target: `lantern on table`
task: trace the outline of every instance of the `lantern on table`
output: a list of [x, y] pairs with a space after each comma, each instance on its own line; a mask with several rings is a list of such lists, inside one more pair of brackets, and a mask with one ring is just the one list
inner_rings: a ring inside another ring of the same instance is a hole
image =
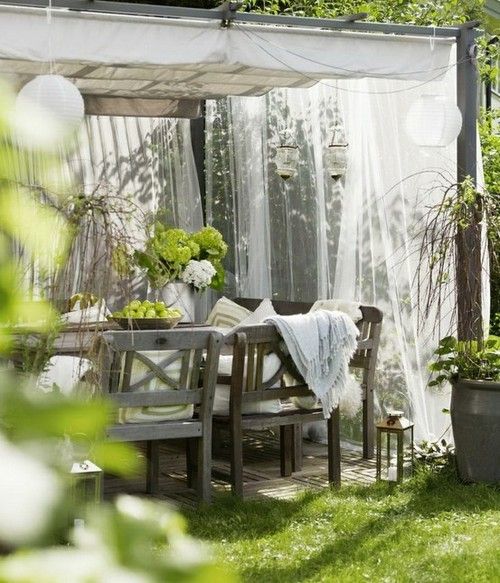
[[99, 503], [102, 499], [102, 491], [103, 473], [102, 469], [90, 461], [86, 460], [73, 463], [70, 472], [72, 482], [71, 487], [73, 502], [79, 507], [88, 503]]
[[[414, 438], [414, 424], [404, 417], [403, 411], [393, 411], [388, 413], [387, 418], [376, 425], [377, 438], [376, 441], [377, 448], [376, 455], [376, 476], [377, 480], [385, 480], [400, 483], [403, 478], [412, 473], [414, 452], [413, 444]], [[405, 449], [411, 451], [411, 461], [405, 461]]]

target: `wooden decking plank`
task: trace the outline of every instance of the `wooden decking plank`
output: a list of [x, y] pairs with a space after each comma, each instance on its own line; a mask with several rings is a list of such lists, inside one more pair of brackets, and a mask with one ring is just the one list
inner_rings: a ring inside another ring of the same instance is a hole
[[[279, 437], [268, 431], [246, 433], [243, 447], [244, 463], [243, 479], [245, 498], [253, 499], [264, 498], [289, 499], [306, 490], [319, 490], [328, 487], [327, 449], [325, 445], [308, 442], [303, 443], [304, 460], [302, 470], [294, 473], [289, 478], [282, 478], [280, 474], [279, 451]], [[160, 446], [160, 463], [159, 492], [154, 498], [168, 501], [175, 506], [193, 506], [197, 504], [197, 496], [195, 491], [186, 486], [186, 465], [183, 440], [162, 442]], [[375, 480], [375, 464], [373, 460], [362, 459], [361, 452], [343, 449], [341, 453], [342, 480], [344, 484], [352, 483], [365, 484]], [[145, 496], [145, 477], [135, 477], [127, 479], [110, 476], [105, 479], [105, 498], [112, 498], [120, 493], [128, 493]], [[212, 481], [213, 493], [222, 493], [230, 491], [230, 486], [219, 474], [229, 475], [229, 458], [227, 449], [222, 448], [214, 461], [214, 468], [217, 472]], [[143, 446], [139, 444], [139, 456], [143, 455]]]

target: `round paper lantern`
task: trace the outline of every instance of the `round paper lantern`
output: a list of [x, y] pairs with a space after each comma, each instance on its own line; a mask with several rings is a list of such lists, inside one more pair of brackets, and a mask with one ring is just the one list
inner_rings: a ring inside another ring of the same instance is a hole
[[78, 128], [84, 116], [84, 104], [82, 96], [76, 86], [62, 76], [50, 74], [37, 76], [23, 87], [16, 98], [16, 113], [19, 120], [19, 124], [23, 126], [23, 133], [25, 138], [32, 141], [32, 145], [39, 147], [48, 147], [56, 145], [62, 142]]
[[454, 141], [459, 134], [462, 126], [462, 118], [461, 113], [456, 104], [439, 95], [430, 95], [423, 95], [413, 102], [408, 111], [405, 124], [408, 135], [417, 145], [432, 147], [445, 147]]

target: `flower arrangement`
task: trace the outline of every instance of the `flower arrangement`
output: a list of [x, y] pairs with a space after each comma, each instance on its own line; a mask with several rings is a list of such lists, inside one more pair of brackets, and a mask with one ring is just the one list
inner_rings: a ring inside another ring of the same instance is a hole
[[134, 255], [136, 263], [145, 271], [152, 287], [158, 289], [171, 282], [179, 280], [190, 285], [200, 292], [208, 287], [219, 290], [224, 286], [224, 269], [222, 265], [222, 260], [227, 252], [227, 246], [220, 232], [212, 226], [207, 226], [192, 234], [182, 229], [169, 227], [160, 222], [155, 222], [153, 229], [153, 233], [146, 242], [145, 251], [136, 251]]

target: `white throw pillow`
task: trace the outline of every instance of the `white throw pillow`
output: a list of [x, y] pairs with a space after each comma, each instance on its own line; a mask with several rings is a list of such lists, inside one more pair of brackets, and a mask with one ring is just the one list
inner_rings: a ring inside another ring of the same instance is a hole
[[223, 328], [233, 328], [252, 313], [249, 310], [243, 307], [224, 296], [218, 300], [212, 309], [206, 321], [206, 323], [211, 326]]
[[[119, 423], [136, 423], [149, 422], [172, 421], [193, 418], [194, 406], [191, 404], [181, 404], [178, 405], [119, 408]], [[162, 380], [155, 376], [146, 384], [141, 386], [139, 392], [170, 390], [175, 390]], [[145, 374], [150, 370], [147, 365], [135, 358], [132, 365], [130, 384], [132, 384], [136, 382]], [[140, 353], [153, 362], [153, 363], [158, 364], [177, 351], [143, 351]], [[179, 380], [182, 364], [181, 358], [166, 366], [163, 370], [175, 381]]]
[[[246, 415], [266, 413], [278, 413], [282, 411], [281, 401], [278, 399], [268, 399], [252, 403], [246, 403], [242, 405], [242, 414]], [[215, 415], [229, 415], [230, 386], [222, 385], [218, 384], [215, 390], [213, 411]], [[279, 358], [276, 354], [272, 353], [265, 356], [263, 360], [263, 381], [266, 382], [279, 370], [281, 363]], [[224, 375], [231, 375], [233, 355], [221, 355], [219, 361], [218, 373]], [[244, 382], [246, 382], [246, 375], [247, 361], [245, 361]]]
[[258, 307], [254, 311], [249, 313], [247, 317], [241, 321], [235, 326], [231, 332], [234, 332], [238, 329], [244, 326], [250, 326], [258, 324], [263, 322], [266, 318], [271, 317], [277, 315], [277, 314], [273, 306], [272, 301], [268, 298], [264, 298], [261, 302]]

